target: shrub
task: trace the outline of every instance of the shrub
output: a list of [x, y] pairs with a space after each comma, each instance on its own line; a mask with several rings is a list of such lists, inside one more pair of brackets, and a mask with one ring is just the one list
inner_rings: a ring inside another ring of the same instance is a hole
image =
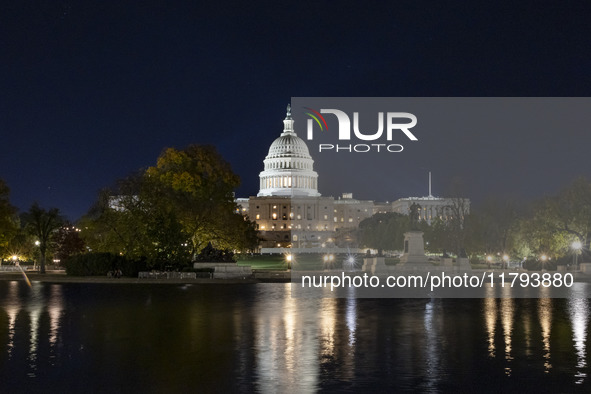
[[196, 262], [229, 262], [231, 263], [236, 261], [233, 252], [229, 250], [222, 250], [214, 248], [210, 242], [206, 247], [202, 249], [198, 256], [196, 258]]
[[556, 270], [556, 261], [552, 260], [543, 262], [539, 260], [527, 259], [523, 264], [523, 268], [529, 271], [539, 271], [543, 269], [547, 270], [548, 271], [552, 271]]
[[123, 276], [137, 277], [139, 271], [143, 271], [147, 270], [147, 265], [144, 259], [137, 261], [127, 259], [126, 257], [110, 253], [87, 253], [69, 257], [64, 263], [67, 275], [78, 276], [106, 276], [109, 271], [114, 271], [118, 269], [122, 271]]
[[182, 270], [182, 272], [187, 272], [204, 273], [202, 272], [208, 273], [212, 273], [214, 272], [214, 268], [198, 268], [188, 267], [184, 267]]

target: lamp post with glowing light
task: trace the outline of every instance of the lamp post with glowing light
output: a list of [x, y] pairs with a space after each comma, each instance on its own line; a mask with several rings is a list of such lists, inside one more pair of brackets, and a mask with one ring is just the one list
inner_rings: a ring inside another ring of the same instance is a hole
[[323, 256], [323, 260], [325, 268], [325, 270], [331, 268], [333, 264], [334, 260], [334, 255], [332, 254], [328, 254]]
[[509, 256], [506, 254], [505, 253], [502, 257], [503, 261], [504, 269], [507, 269], [508, 267]]
[[[38, 240], [37, 239], [34, 243], [36, 247], [39, 247], [40, 245], [40, 241]], [[37, 270], [36, 260], [34, 260], [34, 265], [33, 269], [36, 270]]]
[[582, 244], [579, 240], [572, 242], [571, 246], [574, 252], [573, 261], [574, 259], [574, 265], [577, 269], [578, 267], [578, 253], [579, 255], [581, 248], [582, 250]]
[[550, 259], [544, 254], [540, 256], [540, 260], [542, 263], [542, 272], [544, 272], [547, 270], [544, 268], [546, 265], [546, 261], [547, 261]]
[[545, 264], [548, 259], [548, 256], [544, 254], [543, 253], [540, 257], [540, 259], [542, 263], [542, 271], [544, 271]]

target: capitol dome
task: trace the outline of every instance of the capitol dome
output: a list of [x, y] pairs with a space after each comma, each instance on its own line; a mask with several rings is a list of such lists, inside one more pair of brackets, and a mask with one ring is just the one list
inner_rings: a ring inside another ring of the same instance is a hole
[[288, 104], [286, 117], [284, 121], [284, 129], [280, 136], [271, 144], [269, 152], [264, 161], [264, 169], [260, 174], [260, 189], [257, 196], [319, 196], [317, 182], [318, 175], [313, 169], [313, 160], [310, 155], [306, 143], [296, 135], [293, 127], [294, 121], [291, 116], [291, 108]]

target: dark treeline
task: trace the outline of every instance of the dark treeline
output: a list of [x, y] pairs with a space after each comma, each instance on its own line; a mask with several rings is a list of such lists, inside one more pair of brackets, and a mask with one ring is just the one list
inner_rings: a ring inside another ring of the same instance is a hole
[[149, 268], [167, 268], [180, 269], [188, 266], [196, 254], [208, 245], [221, 250], [235, 250], [248, 251], [256, 248], [258, 243], [255, 224], [237, 212], [232, 192], [241, 182], [229, 165], [212, 146], [201, 146], [193, 145], [181, 150], [169, 148], [160, 155], [155, 165], [116, 182], [115, 186], [101, 191], [96, 202], [85, 216], [74, 225], [66, 222], [56, 208], [46, 209], [34, 204], [28, 211], [21, 214], [10, 204], [8, 187], [0, 179], [0, 251], [3, 262], [38, 261], [43, 272], [46, 259], [65, 261], [70, 257], [85, 253], [108, 253], [112, 255], [123, 256], [129, 261], [136, 261]]
[[[578, 261], [591, 261], [589, 254], [591, 238], [591, 183], [584, 178], [579, 178], [555, 195], [527, 203], [498, 197], [491, 197], [465, 215], [460, 214], [462, 199], [451, 198], [451, 209], [457, 213], [448, 221], [436, 217], [429, 226], [425, 221], [419, 223], [419, 229], [423, 231], [427, 251], [434, 253], [441, 253], [445, 251], [457, 254], [463, 249], [474, 258], [490, 255], [496, 258], [507, 254], [512, 260], [535, 259], [543, 255], [555, 260], [567, 260], [578, 254]], [[375, 215], [360, 223], [358, 237], [360, 245], [385, 250], [402, 250], [404, 233], [409, 227], [407, 216], [393, 213]]]

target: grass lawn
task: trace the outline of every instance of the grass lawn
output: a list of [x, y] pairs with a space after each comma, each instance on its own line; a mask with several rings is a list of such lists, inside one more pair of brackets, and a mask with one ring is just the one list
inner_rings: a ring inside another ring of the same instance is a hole
[[285, 256], [281, 254], [277, 254], [275, 255], [256, 255], [252, 256], [248, 255], [239, 255], [237, 263], [238, 266], [250, 266], [254, 269], [281, 270], [287, 270], [287, 264]]

